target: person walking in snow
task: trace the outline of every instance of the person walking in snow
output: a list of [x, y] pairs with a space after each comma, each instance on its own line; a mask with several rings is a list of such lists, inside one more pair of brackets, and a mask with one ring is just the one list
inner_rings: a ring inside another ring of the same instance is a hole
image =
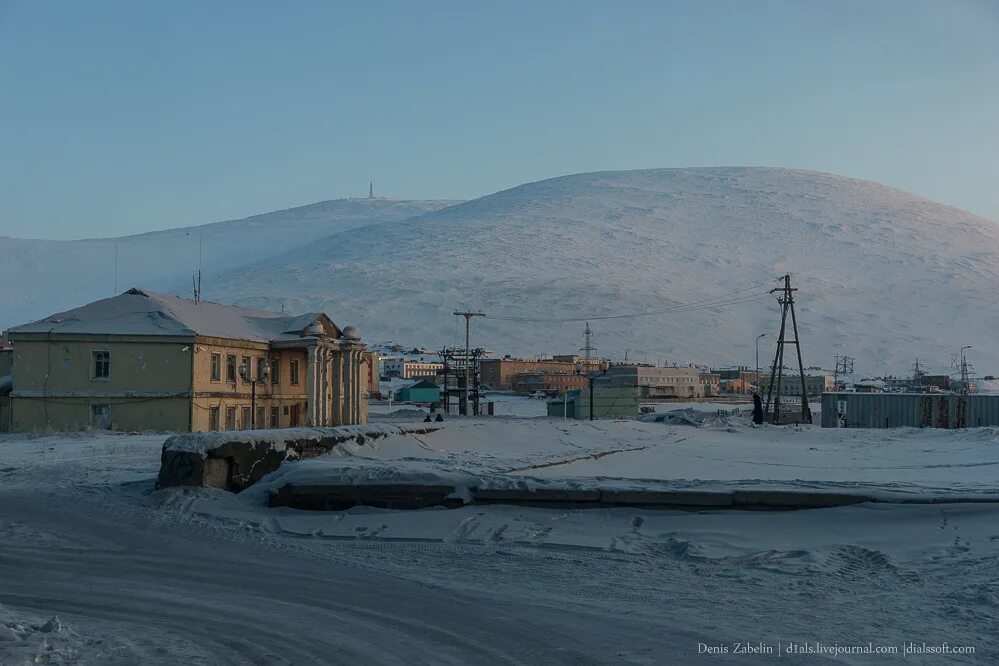
[[753, 396], [753, 401], [754, 405], [752, 417], [753, 422], [758, 425], [763, 423], [764, 419], [762, 400], [758, 392], [754, 391]]

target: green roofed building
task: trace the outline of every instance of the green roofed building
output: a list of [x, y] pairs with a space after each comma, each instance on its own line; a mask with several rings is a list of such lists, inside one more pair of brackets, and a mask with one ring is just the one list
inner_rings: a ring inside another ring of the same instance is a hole
[[430, 381], [426, 380], [422, 380], [417, 383], [399, 390], [395, 395], [395, 400], [400, 402], [423, 403], [436, 403], [441, 401], [441, 390], [437, 385]]

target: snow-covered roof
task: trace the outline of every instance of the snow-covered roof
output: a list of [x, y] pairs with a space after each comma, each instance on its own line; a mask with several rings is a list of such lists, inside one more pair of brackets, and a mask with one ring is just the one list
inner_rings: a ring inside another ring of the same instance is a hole
[[[9, 329], [13, 335], [28, 333], [136, 335], [191, 337], [195, 335], [263, 342], [298, 337], [303, 330], [318, 320], [327, 319], [322, 312], [295, 315], [224, 305], [206, 301], [199, 302], [141, 289], [133, 288], [119, 295], [98, 301], [27, 324]], [[340, 330], [334, 325], [334, 335], [339, 336]]]

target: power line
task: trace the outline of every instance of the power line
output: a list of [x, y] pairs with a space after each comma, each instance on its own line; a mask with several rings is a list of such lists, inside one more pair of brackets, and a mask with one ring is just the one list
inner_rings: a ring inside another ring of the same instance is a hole
[[691, 311], [735, 305], [771, 297], [771, 291], [756, 291], [762, 287], [769, 286], [778, 280], [776, 278], [732, 292], [718, 296], [680, 304], [661, 309], [633, 313], [614, 315], [595, 315], [579, 317], [554, 318], [546, 317], [507, 317], [491, 315], [485, 315], [489, 318], [506, 321], [535, 322], [583, 322], [593, 320], [603, 320], [629, 318]]

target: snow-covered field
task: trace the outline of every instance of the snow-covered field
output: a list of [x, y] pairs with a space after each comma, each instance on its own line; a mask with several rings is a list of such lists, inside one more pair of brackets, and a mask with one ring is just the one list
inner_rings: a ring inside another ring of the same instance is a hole
[[[736, 417], [702, 428], [631, 422], [499, 417], [449, 420], [439, 432], [343, 446], [332, 456], [289, 464], [240, 495], [205, 489], [152, 490], [163, 435], [0, 436], [0, 663], [130, 664], [135, 663], [687, 663], [691, 662], [758, 663], [778, 656], [735, 654], [735, 642], [822, 644], [826, 652], [779, 657], [786, 663], [996, 663], [999, 655], [999, 504], [871, 504], [803, 511], [670, 510], [473, 505], [451, 510], [395, 511], [361, 508], [336, 513], [266, 508], [265, 490], [305, 474], [322, 475], [369, 467], [410, 475], [421, 470], [507, 478], [526, 483], [595, 483], [658, 487], [860, 487], [911, 496], [999, 493], [999, 430], [879, 431], [753, 427]], [[976, 654], [832, 654], [831, 646], [903, 646], [907, 643], [974, 647]], [[699, 654], [699, 644], [729, 647], [728, 656]]]

